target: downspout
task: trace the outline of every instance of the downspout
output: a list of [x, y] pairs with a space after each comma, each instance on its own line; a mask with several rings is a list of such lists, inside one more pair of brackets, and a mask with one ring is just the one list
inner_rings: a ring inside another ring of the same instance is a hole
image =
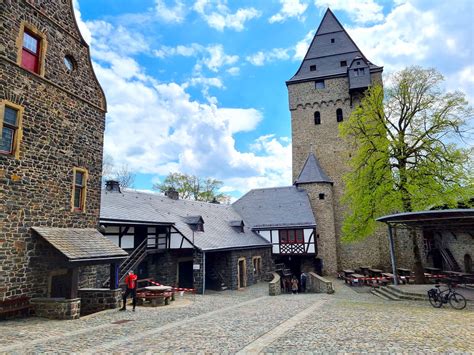
[[206, 282], [205, 279], [206, 281], [206, 255], [204, 251], [203, 252], [203, 268], [202, 272], [203, 282], [202, 294], [204, 295]]

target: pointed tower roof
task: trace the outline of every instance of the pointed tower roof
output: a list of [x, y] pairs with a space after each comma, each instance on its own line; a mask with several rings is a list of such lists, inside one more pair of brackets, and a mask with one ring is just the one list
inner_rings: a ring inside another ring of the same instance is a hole
[[384, 69], [369, 62], [346, 31], [330, 9], [327, 9], [298, 71], [286, 84], [292, 84], [297, 82], [308, 81], [333, 77], [347, 76], [347, 66], [358, 56], [362, 58], [369, 66], [371, 73], [384, 70]]
[[317, 182], [334, 183], [325, 173], [316, 157], [313, 153], [310, 153], [298, 177], [295, 182], [296, 185], [304, 183], [312, 183]]

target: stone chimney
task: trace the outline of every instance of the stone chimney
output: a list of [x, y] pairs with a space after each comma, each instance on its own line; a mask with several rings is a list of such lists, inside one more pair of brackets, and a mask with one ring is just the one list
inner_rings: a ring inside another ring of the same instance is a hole
[[178, 200], [179, 198], [179, 193], [174, 188], [170, 188], [165, 192], [165, 196], [173, 200]]
[[121, 193], [120, 184], [118, 181], [112, 180], [107, 180], [106, 183], [106, 191], [109, 192], [116, 192]]

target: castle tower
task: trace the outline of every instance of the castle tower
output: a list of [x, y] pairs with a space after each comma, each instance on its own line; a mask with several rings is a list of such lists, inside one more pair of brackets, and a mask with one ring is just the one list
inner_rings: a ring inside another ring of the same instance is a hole
[[319, 255], [322, 259], [324, 271], [333, 274], [338, 268], [359, 266], [363, 264], [376, 265], [380, 264], [379, 256], [379, 244], [369, 240], [354, 244], [340, 244], [341, 230], [345, 209], [341, 201], [343, 190], [343, 176], [348, 170], [348, 160], [351, 153], [348, 146], [339, 136], [339, 124], [348, 119], [353, 109], [366, 89], [375, 82], [381, 82], [382, 68], [369, 62], [341, 25], [332, 12], [328, 9], [296, 74], [287, 82], [292, 129], [293, 182], [308, 191], [317, 225]]

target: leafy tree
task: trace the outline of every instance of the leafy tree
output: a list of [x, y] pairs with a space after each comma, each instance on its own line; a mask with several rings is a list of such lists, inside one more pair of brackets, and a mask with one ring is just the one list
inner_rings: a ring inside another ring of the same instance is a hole
[[175, 172], [169, 174], [162, 183], [153, 184], [153, 189], [163, 192], [173, 189], [177, 191], [181, 199], [185, 199], [209, 202], [217, 201], [223, 203], [229, 203], [229, 196], [222, 193], [218, 193], [218, 191], [222, 186], [224, 182], [211, 178], [202, 178], [192, 175]]
[[[341, 134], [355, 149], [350, 162], [351, 170], [345, 177], [346, 189], [344, 199], [351, 209], [343, 224], [343, 238], [348, 241], [364, 238], [374, 232], [376, 225], [375, 218], [390, 213], [422, 210], [441, 205], [453, 207], [462, 202], [469, 206], [469, 201], [474, 195], [472, 148], [461, 148], [458, 143], [466, 138], [468, 131], [466, 123], [474, 114], [461, 92], [444, 92], [441, 87], [443, 76], [434, 69], [423, 69], [419, 67], [410, 67], [392, 75], [388, 81], [389, 85], [384, 89], [379, 85], [369, 88], [360, 105], [353, 112], [350, 119], [342, 124], [340, 130]], [[416, 232], [411, 233], [414, 244], [415, 271], [423, 276], [419, 247], [416, 243]]]

